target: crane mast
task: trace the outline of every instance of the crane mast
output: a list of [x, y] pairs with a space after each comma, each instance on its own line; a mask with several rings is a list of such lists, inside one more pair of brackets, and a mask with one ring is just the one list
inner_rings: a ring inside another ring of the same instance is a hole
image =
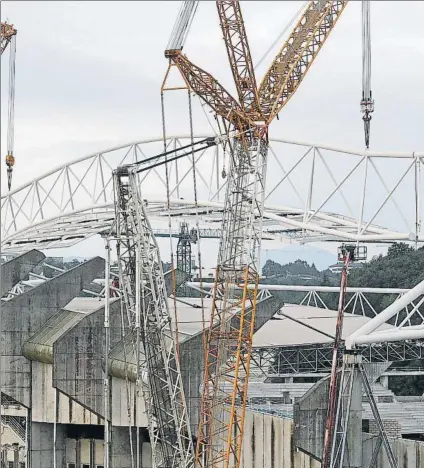
[[[175, 337], [167, 302], [167, 296], [158, 246], [149, 222], [139, 189], [136, 167], [132, 166], [122, 166], [113, 173], [115, 195], [117, 250], [119, 262], [119, 274], [130, 331], [136, 343], [137, 369], [137, 387], [142, 389], [147, 411], [153, 463], [154, 468], [189, 468], [194, 466], [194, 452], [175, 341]], [[147, 378], [142, 379], [143, 370]]]
[[348, 270], [351, 262], [354, 258], [355, 247], [348, 246], [341, 249], [342, 255], [343, 267], [341, 275], [340, 291], [338, 307], [338, 312], [335, 337], [333, 345], [332, 366], [330, 377], [329, 402], [328, 413], [326, 419], [322, 464], [322, 468], [329, 468], [332, 445], [332, 440], [334, 433], [334, 428], [336, 421], [336, 408], [338, 393], [338, 362], [340, 357], [344, 314], [346, 302], [346, 294]]
[[[211, 107], [213, 111], [227, 123], [234, 135], [230, 153], [231, 157], [217, 267], [205, 362], [205, 373], [202, 394], [201, 420], [199, 424], [196, 462], [203, 468], [240, 468], [241, 452], [257, 294], [268, 145], [268, 126], [296, 90], [348, 2], [344, 1], [311, 2], [288, 40], [275, 58], [260, 87], [257, 86], [239, 1], [218, 0], [216, 4], [221, 27], [238, 96], [238, 101], [211, 75], [188, 60], [179, 49], [166, 50], [165, 55], [179, 70], [188, 88]], [[236, 284], [242, 291], [236, 294]], [[238, 320], [230, 320], [237, 314]]]

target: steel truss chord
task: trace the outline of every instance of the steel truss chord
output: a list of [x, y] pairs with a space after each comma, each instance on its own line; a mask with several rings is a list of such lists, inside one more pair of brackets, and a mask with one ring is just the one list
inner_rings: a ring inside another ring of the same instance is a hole
[[[421, 219], [423, 215], [422, 195], [424, 187], [420, 178], [423, 162], [423, 152], [405, 153], [367, 151], [365, 159], [363, 152], [280, 139], [270, 139], [270, 157], [267, 162], [268, 184], [264, 214], [264, 239], [282, 242], [331, 242], [338, 241], [391, 243], [398, 241], [411, 242], [412, 231], [417, 247], [424, 241]], [[139, 181], [144, 185], [143, 195], [148, 202], [147, 208], [150, 218], [163, 219], [167, 210], [164, 195], [166, 187], [163, 171], [151, 157], [156, 154], [163, 139], [154, 138], [107, 149], [63, 163], [1, 196], [1, 251], [25, 252], [33, 248], [45, 249], [72, 246], [89, 237], [109, 230], [114, 221], [114, 204], [111, 173], [117, 166], [147, 160], [142, 166], [146, 169]], [[191, 172], [191, 148], [187, 136], [168, 137], [166, 147], [180, 150], [170, 169], [170, 173], [178, 168], [178, 180], [173, 181], [172, 172], [170, 188], [172, 217], [187, 221], [201, 209], [202, 222], [215, 226], [222, 218], [224, 211], [223, 197], [228, 179], [219, 178], [224, 158], [221, 145], [208, 146], [208, 135], [194, 137], [199, 151], [195, 159], [195, 169], [198, 180], [198, 209], [196, 209], [188, 179]], [[361, 165], [343, 182], [332, 168], [335, 157], [348, 168], [361, 159]], [[308, 187], [303, 180], [314, 180], [314, 188], [307, 213], [305, 209]], [[381, 191], [382, 204], [368, 193], [371, 184]], [[406, 199], [401, 202], [409, 209], [401, 210], [397, 196], [405, 188]], [[402, 167], [399, 179], [394, 183], [390, 174], [398, 167]], [[307, 171], [304, 167], [313, 156], [315, 148], [316, 164]], [[394, 208], [381, 226], [382, 218], [392, 202]], [[339, 196], [344, 196], [347, 203], [336, 209]], [[343, 191], [346, 184], [357, 187], [358, 191]], [[216, 173], [219, 177], [202, 177], [207, 173]], [[353, 216], [349, 216], [348, 206], [355, 208]], [[325, 212], [318, 209], [326, 199]], [[361, 198], [359, 208], [355, 209], [357, 197]], [[281, 200], [285, 200], [288, 205], [281, 205]]]
[[[298, 374], [315, 372], [319, 373], [324, 372], [328, 372], [331, 366], [332, 350], [332, 343], [322, 343], [315, 345], [300, 345], [291, 347], [287, 346], [279, 347], [267, 347], [253, 348], [252, 353], [252, 358], [259, 363], [267, 377], [271, 379], [287, 374]], [[408, 360], [424, 359], [424, 343], [417, 341], [413, 342], [397, 342], [374, 345], [361, 346], [360, 351], [364, 362], [398, 362]], [[341, 349], [344, 350], [344, 343]]]

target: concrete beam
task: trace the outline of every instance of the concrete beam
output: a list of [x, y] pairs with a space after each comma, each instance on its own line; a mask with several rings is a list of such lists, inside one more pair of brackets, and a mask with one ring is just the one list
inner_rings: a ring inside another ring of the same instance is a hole
[[34, 249], [19, 256], [1, 265], [0, 297], [2, 297], [29, 274], [35, 266], [45, 259], [45, 255], [41, 252]]
[[53, 316], [85, 288], [89, 285], [94, 278], [99, 277], [104, 269], [104, 259], [97, 257], [59, 275], [22, 294], [2, 305], [1, 312], [3, 339], [2, 359], [3, 379], [3, 386], [2, 391], [27, 407], [31, 408], [31, 363], [23, 356], [22, 347], [24, 342], [44, 326], [49, 319]]

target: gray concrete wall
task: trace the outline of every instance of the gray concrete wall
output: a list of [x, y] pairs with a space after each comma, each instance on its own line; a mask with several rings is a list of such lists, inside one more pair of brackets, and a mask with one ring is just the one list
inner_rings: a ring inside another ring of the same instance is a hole
[[269, 415], [247, 411], [245, 420], [243, 444], [242, 449], [242, 468], [291, 468], [292, 439], [292, 429], [293, 425], [292, 420], [280, 418]]
[[[137, 394], [136, 384], [129, 380], [126, 381], [119, 378], [111, 377], [111, 399], [112, 417], [111, 422], [113, 426], [121, 426], [126, 427], [130, 425], [141, 427], [148, 427], [148, 420], [142, 391], [138, 397]], [[136, 415], [135, 407], [137, 398], [138, 410]], [[128, 401], [130, 401], [130, 415], [128, 412]]]
[[[98, 465], [104, 466], [104, 441], [96, 439], [80, 439], [77, 443], [77, 439], [66, 439], [66, 463], [76, 463], [77, 451], [77, 445], [79, 445], [78, 449], [80, 453], [80, 458], [81, 464], [86, 464], [90, 465], [90, 461], [94, 462], [94, 468]], [[63, 468], [68, 468], [65, 464]], [[58, 466], [58, 468], [62, 468], [62, 466]]]
[[328, 407], [329, 382], [329, 378], [327, 377], [318, 382], [301, 398], [294, 404], [294, 435], [295, 445], [301, 449], [321, 459], [324, 441], [325, 423]]
[[57, 276], [22, 294], [2, 305], [1, 314], [3, 337], [2, 361], [3, 377], [3, 392], [27, 407], [31, 407], [31, 397], [30, 393], [31, 379], [31, 363], [22, 354], [22, 345], [29, 337], [43, 327], [46, 321], [61, 309], [95, 278], [100, 276], [104, 268], [104, 259], [97, 257]]
[[[294, 404], [295, 446], [310, 454], [318, 459], [322, 460], [326, 420], [329, 402], [329, 376], [318, 382], [302, 397]], [[347, 434], [347, 445], [348, 449], [345, 453], [343, 465], [352, 468], [362, 468], [362, 451], [360, 445], [356, 442], [361, 439], [362, 429], [362, 379], [356, 366], [353, 372], [353, 379], [349, 420]], [[359, 356], [345, 354], [344, 358], [349, 362], [356, 362]], [[343, 399], [343, 407], [346, 408], [347, 403], [347, 399]], [[342, 385], [348, 387], [348, 380], [346, 380]], [[340, 391], [347, 391], [340, 388]]]
[[[99, 416], [104, 417], [104, 387], [103, 382], [105, 341], [104, 318], [104, 304], [94, 312], [86, 316], [76, 325], [56, 341], [53, 346], [53, 386]], [[110, 304], [110, 337], [111, 347], [115, 346], [120, 340], [122, 335], [120, 302], [119, 298]]]
[[[130, 444], [129, 431], [128, 427], [119, 427], [113, 426], [111, 432], [111, 447], [110, 451], [111, 455], [111, 468], [132, 468], [131, 455], [131, 448]], [[147, 436], [146, 431], [140, 431], [140, 455], [142, 459], [149, 458], [146, 461], [146, 465], [142, 464], [143, 468], [151, 466], [149, 463], [151, 455], [150, 454], [150, 449], [145, 442]], [[132, 444], [134, 457], [136, 453], [136, 433], [135, 428], [132, 428]], [[145, 456], [143, 458], [143, 447], [145, 452]], [[146, 457], [146, 451], [149, 456], [149, 457]]]
[[[424, 464], [424, 442], [409, 440], [399, 438], [390, 441], [399, 468], [423, 468]], [[363, 467], [368, 468], [370, 463], [375, 446], [377, 442], [375, 435], [363, 433]], [[390, 466], [386, 453], [383, 447], [381, 447], [376, 465], [372, 468], [389, 468]]]
[[[30, 454], [31, 468], [53, 468], [54, 438], [54, 428], [53, 424], [45, 423], [33, 423], [31, 425], [31, 452]], [[62, 425], [57, 425], [56, 434], [57, 434], [56, 451], [56, 459], [58, 468], [65, 466], [66, 456], [66, 426]]]
[[[52, 365], [40, 362], [32, 361], [32, 420], [38, 422], [53, 423], [55, 418], [55, 404], [56, 394], [52, 382]], [[82, 406], [77, 402], [60, 392], [57, 392], [57, 422], [63, 424], [99, 424], [99, 417]]]
[[19, 256], [1, 265], [0, 297], [2, 297], [19, 282], [27, 277], [29, 272], [31, 272], [36, 265], [46, 258], [42, 252], [34, 249]]

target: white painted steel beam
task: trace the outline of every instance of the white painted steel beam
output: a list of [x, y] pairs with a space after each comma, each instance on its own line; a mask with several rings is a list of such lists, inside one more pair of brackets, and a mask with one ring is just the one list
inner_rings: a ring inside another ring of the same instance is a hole
[[[403, 329], [399, 330], [383, 333], [372, 333], [368, 335], [363, 335], [359, 336], [354, 339], [354, 345], [357, 346], [366, 344], [381, 343], [410, 340], [419, 340], [424, 339], [424, 329], [414, 329], [412, 330]], [[353, 346], [352, 342], [349, 341], [349, 346]]]
[[378, 334], [374, 333], [378, 328], [404, 309], [413, 301], [424, 294], [424, 280], [417, 285], [402, 296], [375, 317], [360, 328], [346, 339], [346, 349], [353, 349], [357, 344], [364, 343], [371, 343], [375, 341], [368, 341], [376, 338], [379, 342], [396, 341], [408, 339], [413, 339], [424, 338], [422, 330], [408, 330], [408, 327], [401, 328], [389, 334], [384, 333]]
[[[312, 286], [290, 285], [286, 285], [264, 284], [262, 283], [258, 285], [258, 290], [279, 291], [308, 292], [312, 291], [319, 292], [332, 292], [336, 293], [340, 292], [340, 287], [322, 286]], [[347, 287], [347, 293], [364, 293], [387, 294], [402, 294], [407, 293], [410, 289], [396, 288], [369, 288], [351, 287]], [[200, 289], [201, 283], [199, 282], [188, 282], [187, 285], [196, 289]], [[212, 289], [213, 283], [202, 282], [203, 289], [207, 289], [209, 284]]]

